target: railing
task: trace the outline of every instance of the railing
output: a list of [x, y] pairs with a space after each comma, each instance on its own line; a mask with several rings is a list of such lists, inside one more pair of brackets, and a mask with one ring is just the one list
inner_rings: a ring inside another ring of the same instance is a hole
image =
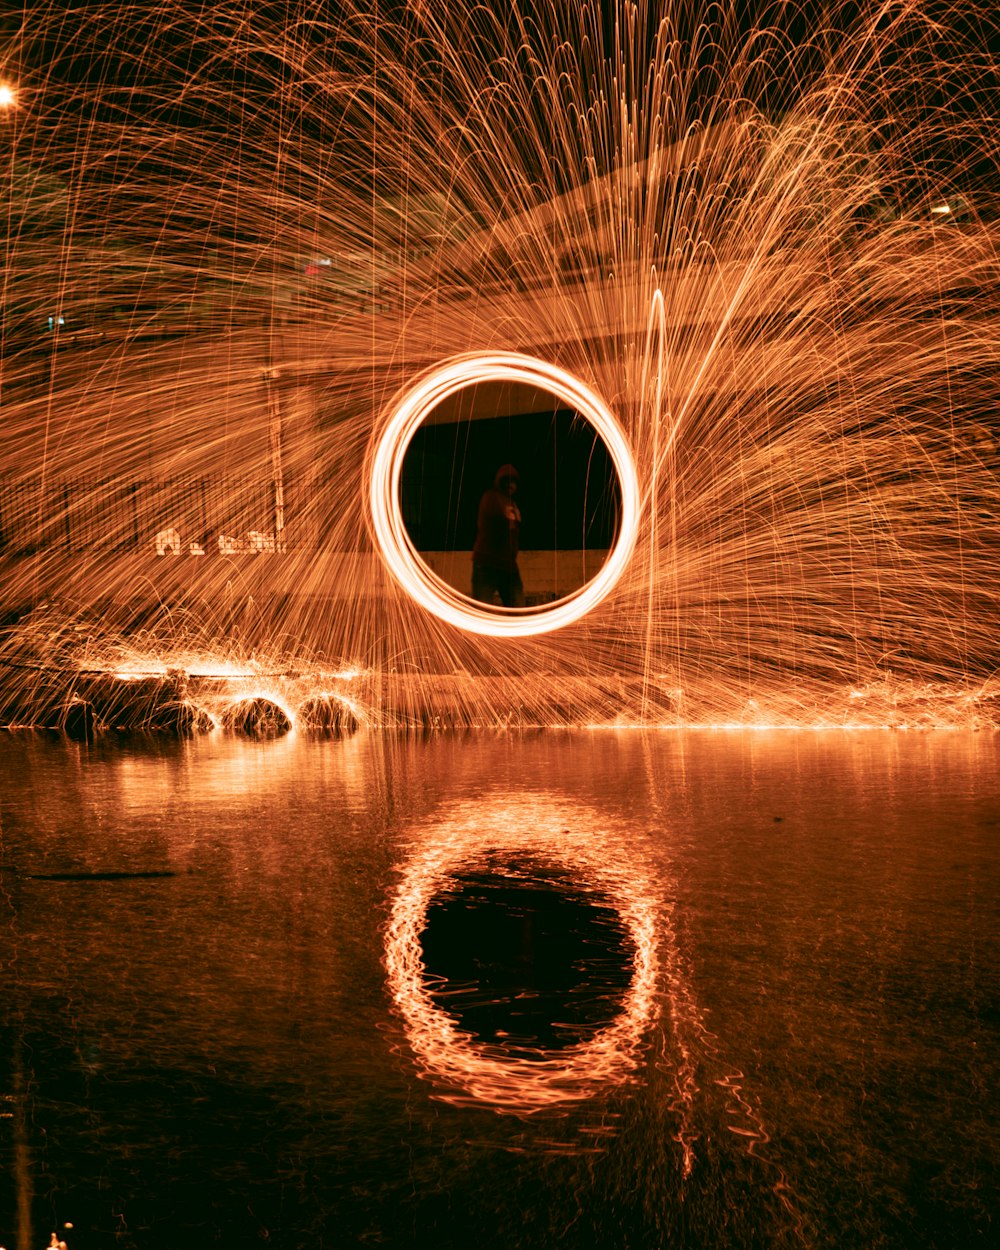
[[295, 518], [296, 491], [262, 478], [183, 478], [148, 480], [104, 479], [45, 479], [37, 475], [29, 477], [0, 477], [0, 555], [19, 556], [50, 552], [145, 552], [156, 555], [283, 551], [288, 549], [289, 521]]

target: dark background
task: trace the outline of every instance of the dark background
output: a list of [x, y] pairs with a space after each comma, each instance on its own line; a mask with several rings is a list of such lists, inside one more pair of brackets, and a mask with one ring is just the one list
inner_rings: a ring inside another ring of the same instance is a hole
[[401, 508], [414, 547], [428, 551], [471, 550], [476, 537], [478, 505], [484, 491], [492, 487], [497, 470], [504, 464], [514, 464], [520, 476], [516, 499], [522, 513], [520, 544], [521, 550], [553, 550], [606, 549], [614, 543], [620, 509], [620, 487], [606, 446], [590, 425], [569, 409], [420, 426], [404, 458], [401, 486]]

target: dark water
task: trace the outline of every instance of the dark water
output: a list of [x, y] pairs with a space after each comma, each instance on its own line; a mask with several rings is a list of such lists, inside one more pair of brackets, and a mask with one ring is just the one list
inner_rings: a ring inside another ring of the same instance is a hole
[[218, 736], [186, 743], [102, 743], [91, 749], [34, 736], [0, 737], [0, 951], [0, 1243], [10, 1250], [40, 1249], [67, 1220], [70, 1248], [211, 1246], [700, 1247], [958, 1247], [996, 1244], [1000, 1001], [1000, 740], [990, 735], [577, 733], [521, 737], [244, 741]]

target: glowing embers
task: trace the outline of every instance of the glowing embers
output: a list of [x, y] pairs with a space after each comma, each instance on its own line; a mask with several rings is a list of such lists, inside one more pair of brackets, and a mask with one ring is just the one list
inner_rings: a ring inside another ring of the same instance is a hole
[[[517, 353], [482, 353], [455, 358], [429, 372], [399, 399], [390, 413], [371, 459], [369, 474], [370, 514], [375, 537], [388, 570], [404, 591], [434, 615], [462, 629], [484, 635], [520, 637], [553, 631], [581, 618], [608, 595], [627, 565], [635, 543], [639, 512], [639, 490], [634, 462], [626, 437], [606, 404], [587, 386], [559, 367]], [[419, 427], [442, 404], [462, 390], [484, 383], [499, 383], [531, 387], [548, 394], [589, 422], [605, 445], [619, 482], [620, 514], [616, 538], [600, 570], [576, 590], [543, 607], [493, 608], [461, 592], [432, 570], [421, 557], [404, 522], [401, 503], [401, 481], [404, 456]]]
[[656, 976], [655, 907], [636, 858], [602, 815], [553, 796], [532, 794], [486, 798], [458, 807], [423, 839], [406, 866], [387, 931], [386, 962], [391, 993], [405, 1023], [408, 1039], [423, 1073], [442, 1087], [441, 1096], [450, 1101], [484, 1103], [498, 1110], [523, 1114], [580, 1101], [627, 1080], [636, 1068], [653, 1011]]
[[305, 700], [298, 709], [296, 717], [297, 726], [314, 732], [335, 735], [354, 733], [360, 725], [356, 707], [348, 700], [335, 694], [315, 694]]
[[292, 728], [292, 717], [282, 706], [272, 699], [262, 696], [248, 696], [232, 700], [224, 706], [221, 717], [223, 727], [231, 731], [255, 738], [270, 738], [282, 736]]

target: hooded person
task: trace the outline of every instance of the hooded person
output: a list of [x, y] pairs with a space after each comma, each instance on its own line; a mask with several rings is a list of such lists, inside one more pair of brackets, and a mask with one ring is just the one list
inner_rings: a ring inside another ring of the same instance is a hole
[[497, 470], [492, 488], [485, 491], [479, 503], [476, 540], [473, 550], [472, 589], [473, 597], [480, 602], [493, 604], [498, 596], [502, 606], [510, 608], [524, 607], [525, 603], [524, 591], [517, 561], [519, 549], [520, 510], [514, 500], [520, 476], [514, 466], [506, 463]]

